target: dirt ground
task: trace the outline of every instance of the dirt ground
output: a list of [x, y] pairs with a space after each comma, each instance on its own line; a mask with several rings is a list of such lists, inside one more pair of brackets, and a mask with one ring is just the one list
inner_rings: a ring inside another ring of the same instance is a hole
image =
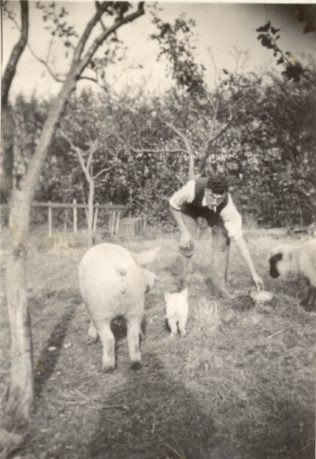
[[[53, 240], [37, 236], [32, 238], [29, 253], [28, 286], [33, 335], [36, 403], [28, 436], [18, 451], [11, 453], [10, 458], [41, 459], [85, 459], [89, 458], [120, 459], [161, 459], [166, 458], [211, 459], [312, 459], [315, 455], [314, 379], [315, 375], [315, 313], [306, 312], [299, 304], [303, 287], [301, 281], [270, 280], [268, 272], [268, 252], [280, 237], [259, 230], [246, 236], [257, 269], [274, 298], [266, 305], [254, 304], [248, 294], [252, 286], [248, 272], [234, 247], [230, 256], [229, 289], [237, 294], [233, 300], [219, 299], [209, 282], [210, 244], [206, 234], [197, 242], [193, 274], [190, 281], [188, 333], [185, 338], [170, 338], [164, 319], [164, 293], [176, 291], [177, 259], [176, 235], [161, 235], [141, 240], [117, 241], [122, 245], [136, 251], [161, 246], [161, 256], [151, 267], [160, 278], [146, 300], [146, 336], [142, 346], [142, 369], [136, 372], [130, 369], [124, 320], [113, 321], [113, 329], [116, 339], [117, 368], [111, 373], [103, 374], [101, 367], [101, 344], [87, 345], [88, 315], [82, 304], [78, 288], [77, 268], [84, 249], [63, 240], [62, 236]], [[9, 327], [5, 299], [3, 294], [0, 308], [1, 322], [0, 349], [0, 398], [4, 401], [9, 375]], [[282, 241], [297, 242], [292, 238], [282, 236]]]

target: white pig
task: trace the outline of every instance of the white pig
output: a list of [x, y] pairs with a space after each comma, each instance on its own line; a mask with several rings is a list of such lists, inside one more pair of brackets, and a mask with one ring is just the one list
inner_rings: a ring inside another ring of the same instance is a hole
[[103, 348], [102, 366], [104, 371], [115, 369], [115, 348], [114, 337], [110, 327], [112, 319], [118, 316], [125, 316], [127, 323], [127, 334], [129, 354], [133, 369], [138, 369], [141, 365], [140, 345], [139, 340], [141, 333], [141, 324], [144, 314], [144, 293], [153, 286], [156, 276], [152, 273], [143, 268], [157, 257], [160, 247], [137, 254], [133, 253], [122, 247], [111, 243], [101, 243], [90, 248], [84, 255], [79, 265], [79, 284], [82, 297], [91, 319], [88, 335], [90, 341], [96, 341], [99, 335]]

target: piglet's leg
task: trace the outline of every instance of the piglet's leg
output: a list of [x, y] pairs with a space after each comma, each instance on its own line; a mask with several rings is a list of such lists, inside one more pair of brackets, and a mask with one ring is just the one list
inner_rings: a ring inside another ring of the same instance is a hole
[[101, 340], [103, 348], [102, 367], [105, 372], [109, 371], [115, 368], [115, 342], [113, 334], [110, 327], [110, 320], [104, 320], [97, 324], [97, 330]]
[[186, 318], [181, 318], [178, 323], [179, 327], [180, 336], [183, 337], [186, 335], [186, 329], [185, 331], [186, 323]]
[[307, 278], [306, 280], [307, 290], [305, 298], [302, 299], [301, 304], [306, 310], [310, 310], [310, 305], [313, 295], [313, 288], [311, 285], [310, 281]]
[[312, 286], [310, 286], [308, 292], [307, 298], [306, 298], [304, 306], [307, 311], [315, 311], [316, 293], [316, 288]]
[[177, 324], [176, 320], [172, 318], [170, 318], [168, 319], [168, 323], [171, 333], [171, 337], [172, 337], [176, 336], [178, 331]]
[[88, 344], [91, 344], [96, 342], [98, 338], [98, 334], [96, 329], [92, 321], [90, 321], [90, 323], [88, 331]]
[[313, 287], [312, 297], [311, 304], [311, 310], [315, 311], [316, 313], [316, 287]]
[[132, 364], [131, 366], [134, 371], [140, 369], [141, 365], [140, 343], [141, 327], [141, 323], [142, 317], [132, 317], [127, 319], [127, 334], [129, 353], [130, 359]]

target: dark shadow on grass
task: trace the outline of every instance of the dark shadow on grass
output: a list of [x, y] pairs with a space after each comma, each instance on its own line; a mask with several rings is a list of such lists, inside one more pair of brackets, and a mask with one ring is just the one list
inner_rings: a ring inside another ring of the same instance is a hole
[[212, 419], [204, 413], [202, 408], [195, 399], [191, 391], [170, 377], [157, 355], [151, 353], [144, 356], [142, 369], [136, 373], [127, 368], [125, 376], [126, 380], [125, 384], [113, 389], [100, 411], [96, 430], [90, 438], [89, 443], [82, 448], [81, 457], [116, 459], [152, 459], [173, 458], [202, 459], [207, 457], [204, 453], [211, 448], [214, 440], [215, 429]]
[[[74, 303], [65, 308], [64, 313], [61, 318], [56, 324], [51, 333], [49, 338], [46, 342], [35, 367], [34, 388], [36, 398], [39, 398], [46, 383], [54, 371], [67, 333], [68, 326], [74, 315], [75, 309]], [[53, 350], [49, 350], [49, 348], [56, 348]]]
[[[315, 419], [313, 407], [315, 403], [311, 403], [311, 408], [308, 412], [305, 407], [290, 400], [280, 400], [276, 399], [274, 402], [274, 409], [278, 416], [267, 416], [266, 429], [255, 430], [250, 423], [241, 422], [239, 428], [238, 436], [243, 444], [248, 445], [247, 457], [258, 459], [315, 459]], [[251, 438], [248, 437], [250, 432], [252, 433]]]

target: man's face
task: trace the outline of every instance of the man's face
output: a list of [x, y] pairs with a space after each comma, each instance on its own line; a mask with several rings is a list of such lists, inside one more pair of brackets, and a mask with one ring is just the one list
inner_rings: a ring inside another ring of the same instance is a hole
[[206, 203], [208, 208], [213, 209], [218, 207], [225, 199], [227, 195], [227, 193], [226, 192], [222, 194], [217, 194], [213, 193], [211, 189], [206, 189], [205, 192], [205, 197]]

